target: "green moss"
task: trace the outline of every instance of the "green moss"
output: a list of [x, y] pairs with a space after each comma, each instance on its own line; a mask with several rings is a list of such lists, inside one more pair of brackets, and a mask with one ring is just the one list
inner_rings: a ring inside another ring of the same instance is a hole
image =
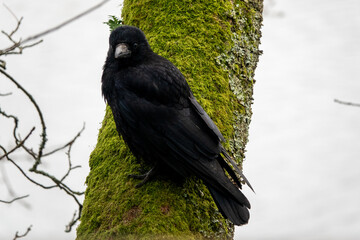
[[[258, 47], [260, 34], [261, 14], [252, 1], [209, 1], [203, 2], [188, 0], [125, 0], [122, 15], [125, 24], [137, 26], [144, 31], [154, 51], [172, 61], [184, 74], [195, 96], [214, 121], [228, 141], [226, 145], [240, 163], [243, 158], [251, 112], [253, 77], [259, 52]], [[110, 108], [107, 107], [102, 127], [99, 132], [97, 145], [90, 157], [90, 173], [86, 180], [87, 187], [81, 221], [78, 231], [78, 239], [231, 239], [234, 231], [232, 224], [224, 219], [218, 211], [206, 187], [196, 178], [187, 179], [184, 183], [175, 183], [163, 178], [158, 178], [138, 189], [134, 187], [138, 181], [128, 178], [128, 174], [138, 173], [144, 165], [134, 158], [122, 139], [118, 137]]]

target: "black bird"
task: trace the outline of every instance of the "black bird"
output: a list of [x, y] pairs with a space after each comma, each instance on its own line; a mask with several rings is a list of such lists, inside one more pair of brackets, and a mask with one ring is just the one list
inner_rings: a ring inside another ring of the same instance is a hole
[[[110, 34], [109, 43], [109, 48], [102, 76], [102, 92], [106, 101], [111, 107], [118, 132], [123, 138], [135, 156], [153, 164], [153, 168], [145, 175], [131, 175], [144, 181], [137, 186], [143, 185], [155, 172], [158, 168], [166, 166], [184, 177], [194, 175], [202, 179], [208, 188], [215, 202], [223, 216], [237, 225], [248, 224], [250, 203], [240, 190], [241, 184], [235, 173], [235, 171], [248, 183], [246, 179], [220, 143], [225, 140], [216, 126], [194, 97], [182, 73], [168, 60], [156, 54], [152, 51], [144, 34], [140, 29], [130, 26], [120, 26]], [[231, 178], [227, 177], [225, 170]], [[229, 163], [225, 162], [224, 157]]]

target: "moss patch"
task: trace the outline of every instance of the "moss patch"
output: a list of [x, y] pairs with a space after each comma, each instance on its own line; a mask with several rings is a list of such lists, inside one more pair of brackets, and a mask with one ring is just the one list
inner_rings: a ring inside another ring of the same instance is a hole
[[[238, 159], [242, 160], [247, 137], [247, 131], [251, 115], [251, 101], [253, 82], [253, 75], [257, 61], [259, 38], [259, 19], [259, 12], [254, 9], [251, 1], [246, 3], [241, 1], [209, 1], [203, 2], [187, 0], [125, 0], [122, 14], [125, 24], [137, 26], [144, 31], [154, 51], [172, 61], [184, 74], [196, 98], [214, 121], [228, 141], [226, 145]], [[111, 109], [107, 107], [102, 127], [99, 132], [97, 145], [90, 157], [90, 173], [86, 181], [87, 187], [80, 225], [77, 230], [77, 239], [232, 239], [234, 229], [231, 223], [225, 220], [218, 211], [206, 187], [196, 178], [187, 179], [184, 183], [177, 183], [164, 179], [153, 180], [139, 189], [134, 187], [139, 181], [128, 178], [128, 174], [138, 173], [144, 166], [134, 158], [122, 139], [118, 136], [112, 116]]]

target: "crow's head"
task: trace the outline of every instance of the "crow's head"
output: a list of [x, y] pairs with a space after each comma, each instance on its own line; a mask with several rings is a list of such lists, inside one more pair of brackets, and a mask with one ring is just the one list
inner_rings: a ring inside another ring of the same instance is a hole
[[109, 48], [108, 57], [116, 61], [117, 60], [124, 63], [136, 62], [144, 58], [149, 51], [151, 51], [150, 47], [146, 38], [143, 32], [139, 29], [135, 27], [131, 26], [120, 26], [113, 31], [110, 36], [109, 41], [110, 46]]

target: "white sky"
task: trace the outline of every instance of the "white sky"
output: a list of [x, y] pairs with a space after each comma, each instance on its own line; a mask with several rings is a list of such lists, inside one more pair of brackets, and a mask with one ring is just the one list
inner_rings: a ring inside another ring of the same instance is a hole
[[[248, 225], [236, 229], [236, 239], [356, 239], [360, 237], [360, 140], [360, 108], [343, 106], [333, 103], [334, 98], [360, 102], [360, 70], [358, 66], [360, 58], [360, 3], [356, 0], [338, 1], [334, 0], [302, 1], [277, 0], [269, 14], [265, 16], [261, 49], [264, 51], [257, 68], [252, 120], [245, 171], [256, 191], [256, 195], [245, 189], [252, 204], [251, 219]], [[45, 42], [35, 48], [29, 49], [21, 56], [12, 56], [7, 59], [9, 73], [18, 79], [35, 97], [42, 109], [47, 122], [49, 138], [48, 148], [56, 147], [70, 139], [86, 123], [86, 130], [73, 149], [74, 164], [81, 164], [84, 168], [75, 171], [68, 183], [76, 189], [85, 190], [84, 182], [88, 172], [88, 157], [96, 142], [97, 135], [104, 113], [105, 106], [100, 93], [100, 77], [107, 50], [108, 27], [101, 23], [108, 19], [107, 15], [118, 15], [121, 10], [117, 1], [113, 1], [88, 16], [57, 32], [45, 37]], [[12, 239], [16, 231], [24, 232], [30, 224], [34, 226], [26, 239], [75, 239], [75, 231], [69, 234], [64, 233], [64, 227], [70, 219], [76, 207], [72, 200], [58, 190], [46, 191], [27, 183], [10, 165], [5, 165], [6, 170], [17, 195], [31, 194], [26, 201], [0, 206], [0, 239]], [[43, 30], [71, 17], [99, 1], [93, 0], [34, 1], [14, 0], [3, 0], [19, 17], [24, 16], [23, 24], [17, 36], [25, 37]], [[13, 96], [0, 99], [0, 105], [6, 112], [19, 115], [23, 121], [21, 127], [25, 132], [38, 122], [31, 107], [4, 78], [0, 76], [0, 92], [14, 92]], [[45, 166], [49, 171], [62, 172], [66, 169], [65, 154], [60, 154], [54, 158], [48, 159]], [[10, 31], [16, 22], [4, 7], [0, 5], [0, 29]], [[0, 199], [10, 198], [2, 183], [3, 177], [0, 171]], [[0, 119], [0, 142], [8, 145], [8, 139]], [[4, 38], [0, 37], [0, 49], [9, 45]], [[32, 139], [36, 147], [38, 131]], [[274, 16], [280, 11], [284, 13], [283, 17]], [[24, 202], [30, 204], [30, 209], [24, 207]], [[27, 161], [19, 158], [25, 166]]]

